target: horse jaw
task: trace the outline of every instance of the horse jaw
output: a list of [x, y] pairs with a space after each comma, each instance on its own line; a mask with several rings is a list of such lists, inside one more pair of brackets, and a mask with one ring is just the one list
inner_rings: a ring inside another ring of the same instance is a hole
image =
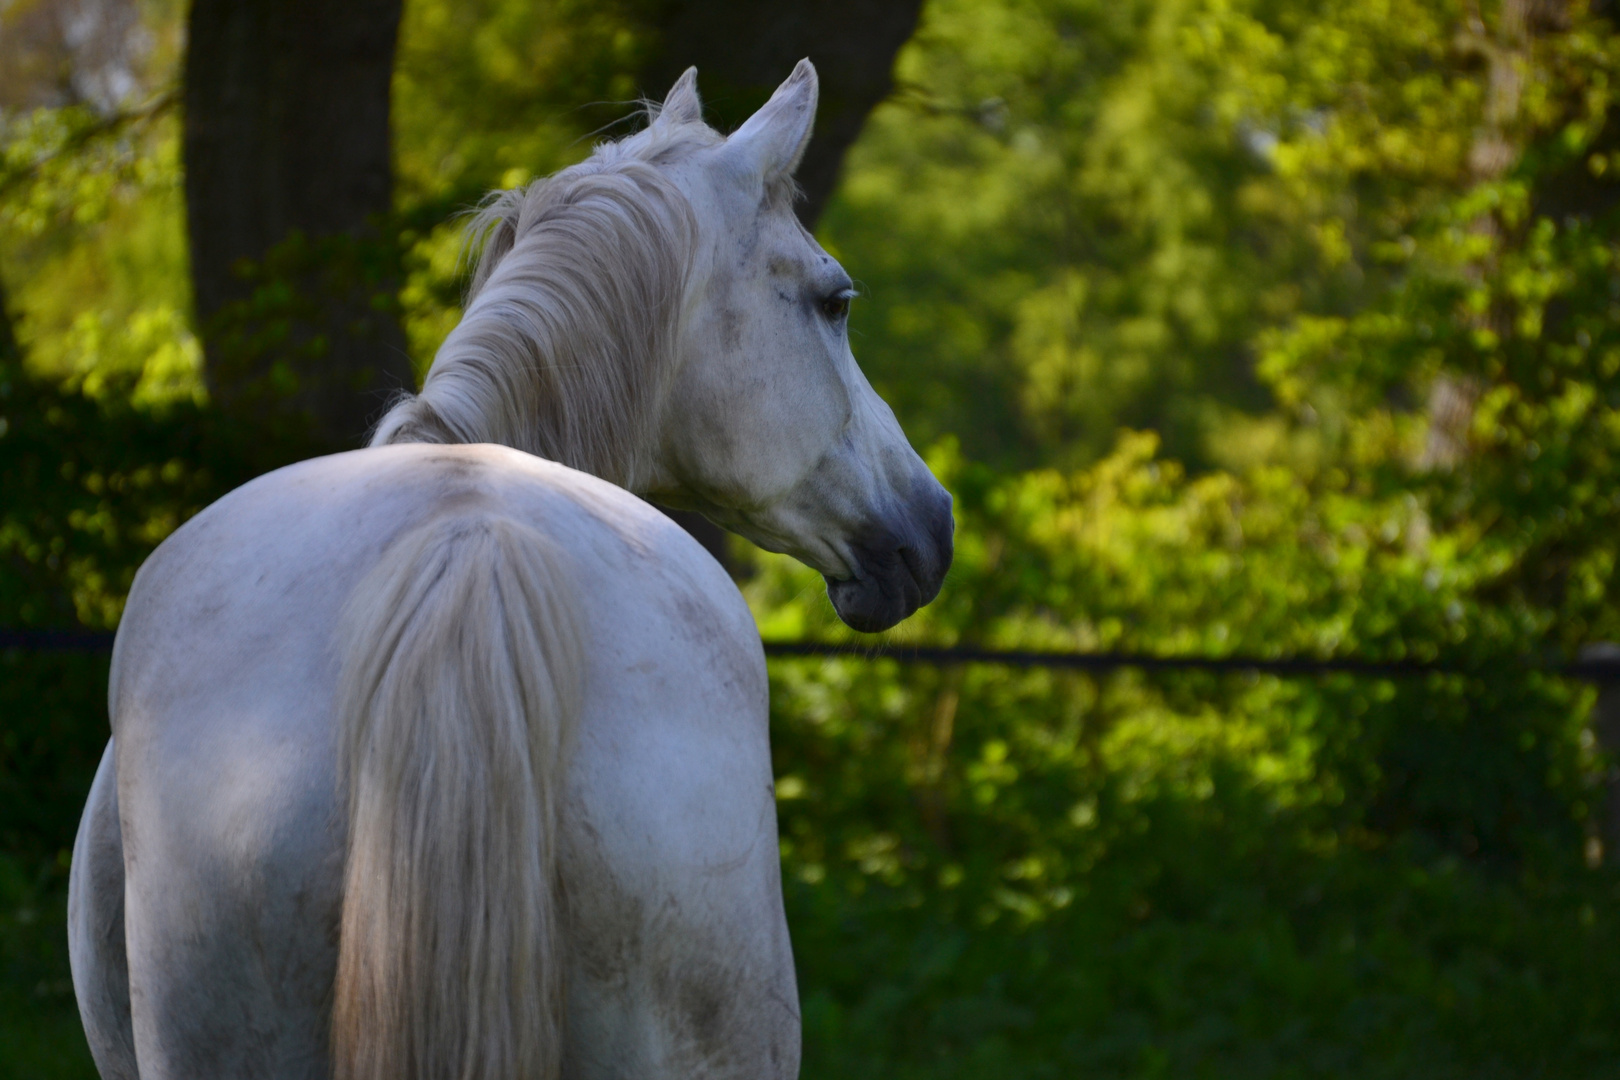
[[[791, 208], [791, 178], [810, 136], [818, 93], [815, 67], [803, 60], [770, 100], [726, 142], [670, 167], [699, 221], [699, 244], [676, 372], [663, 411], [658, 462], [647, 495], [669, 505], [697, 510], [766, 549], [790, 554], [825, 575], [834, 609], [849, 626], [866, 633], [888, 629], [934, 598], [951, 561], [953, 525], [950, 497], [915, 453], [888, 407], [871, 388], [850, 351], [843, 308], [852, 292], [850, 278], [799, 223]], [[683, 109], [701, 109], [685, 75], [669, 97]]]

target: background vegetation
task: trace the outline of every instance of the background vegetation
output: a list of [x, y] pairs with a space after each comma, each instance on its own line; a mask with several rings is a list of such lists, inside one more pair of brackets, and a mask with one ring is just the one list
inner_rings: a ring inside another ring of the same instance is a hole
[[[1594, 691], [1535, 671], [1592, 641], [1620, 639], [1614, 580], [1620, 520], [1620, 32], [1607, 5], [1554, 0], [930, 0], [893, 65], [893, 85], [844, 158], [817, 234], [862, 283], [853, 326], [856, 353], [958, 500], [959, 559], [941, 598], [894, 637], [937, 644], [1448, 660], [1460, 673], [1400, 679], [933, 669], [873, 660], [773, 662], [773, 720], [784, 865], [804, 1005], [807, 1077], [1594, 1077], [1620, 1074], [1620, 899], [1610, 753], [1589, 721]], [[240, 342], [296, 374], [310, 258], [339, 266], [396, 314], [418, 371], [459, 314], [455, 209], [487, 187], [521, 182], [583, 156], [588, 132], [626, 112], [588, 103], [631, 99], [683, 24], [632, 4], [410, 0], [393, 69], [393, 201], [362, 237], [294, 239], [246, 268], [235, 319], [201, 333], [194, 313], [178, 83], [186, 14], [171, 0], [89, 5], [101, 29], [74, 44], [19, 0], [0, 20], [0, 600], [0, 626], [112, 628], [139, 559], [217, 493], [311, 445], [296, 421], [247, 423], [212, 394], [202, 340]], [[73, 827], [106, 733], [103, 657], [0, 652], [0, 1076], [91, 1076], [66, 977], [61, 900]], [[737, 547], [730, 553], [767, 637], [844, 637], [810, 572]], [[711, 103], [731, 117], [750, 91], [720, 89]]]

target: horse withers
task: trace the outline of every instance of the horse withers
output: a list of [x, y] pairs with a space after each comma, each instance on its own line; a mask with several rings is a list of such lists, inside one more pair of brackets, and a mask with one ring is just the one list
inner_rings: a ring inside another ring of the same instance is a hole
[[846, 340], [851, 281], [794, 218], [792, 175], [809, 137], [818, 90], [814, 67], [803, 61], [760, 111], [728, 139], [704, 125], [693, 71], [681, 77], [645, 129], [547, 180], [492, 198], [473, 224], [484, 244], [463, 319], [436, 356], [421, 393], [389, 411], [368, 449], [295, 464], [237, 489], [178, 530], [140, 569], [117, 637], [109, 696], [114, 735], [93, 786], [74, 852], [69, 921], [74, 980], [90, 1045], [105, 1080], [220, 1078], [383, 1080], [795, 1076], [800, 1052], [797, 997], [781, 895], [762, 650], [750, 614], [713, 558], [633, 493], [698, 510], [771, 550], [788, 552], [825, 574], [836, 611], [861, 631], [889, 627], [934, 597], [951, 558], [951, 503], [858, 370]]

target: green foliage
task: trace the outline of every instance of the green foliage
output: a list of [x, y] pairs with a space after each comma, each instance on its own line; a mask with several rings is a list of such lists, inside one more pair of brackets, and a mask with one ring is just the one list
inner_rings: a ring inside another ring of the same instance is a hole
[[[1590, 691], [1527, 671], [1528, 628], [1472, 595], [1488, 564], [1429, 533], [1409, 497], [1371, 504], [1270, 468], [1189, 480], [1153, 455], [1153, 439], [1134, 435], [1089, 471], [999, 477], [941, 448], [931, 464], [954, 488], [962, 543], [945, 595], [905, 628], [904, 639], [1179, 653], [1447, 658], [1469, 673], [1394, 679], [1018, 672], [978, 665], [942, 671], [881, 661], [780, 661], [773, 665], [773, 722], [785, 869], [806, 1008], [809, 1075], [1595, 1076], [1613, 1053], [1614, 1005], [1600, 987], [1620, 955], [1619, 881], [1582, 865], [1593, 758], [1583, 732]], [[784, 559], [769, 559], [747, 587], [769, 636], [839, 636], [812, 574]]]
[[[31, 1080], [95, 1080], [97, 1075], [83, 1034], [68, 975], [64, 898], [68, 865], [65, 857], [40, 869], [8, 854], [0, 854], [0, 1076]], [[82, 802], [82, 784], [75, 787]]]
[[418, 0], [407, 5], [396, 67], [393, 108], [398, 145], [396, 202], [407, 275], [400, 297], [411, 351], [422, 371], [459, 316], [464, 277], [461, 211], [475, 204], [491, 189], [516, 187], [582, 159], [590, 150], [589, 133], [601, 127], [612, 135], [642, 91], [629, 75], [643, 59], [647, 44], [628, 3], [524, 2], [517, 0], [478, 0], [472, 3]]
[[1118, 426], [1155, 426], [1178, 457], [1204, 464], [1245, 458], [1230, 416], [1267, 409], [1272, 395], [1253, 375], [1258, 335], [1303, 315], [1357, 311], [1390, 277], [1368, 251], [1391, 243], [1462, 175], [1481, 94], [1476, 77], [1448, 60], [1461, 7], [1424, 0], [1314, 4], [1064, 0], [987, 5], [943, 0], [930, 5], [923, 30], [898, 64], [901, 91], [874, 115], [826, 223], [827, 240], [859, 271], [874, 308], [862, 354], [880, 386], [920, 436], [959, 433], [971, 457], [1006, 464], [1089, 462], [1106, 451]]
[[[940, 601], [898, 633], [905, 640], [1198, 653], [1445, 659], [1467, 674], [1396, 681], [911, 670], [888, 663], [777, 663], [773, 683], [784, 844], [814, 1075], [1589, 1076], [1612, 1071], [1614, 1014], [1602, 982], [1619, 962], [1613, 871], [1594, 871], [1593, 785], [1603, 765], [1585, 725], [1591, 692], [1531, 672], [1582, 641], [1614, 637], [1615, 243], [1611, 25], [1574, 9], [1564, 25], [1519, 28], [1445, 4], [937, 4], [899, 69], [907, 84], [858, 146], [826, 232], [872, 294], [857, 347], [912, 432], [960, 432], [968, 457], [993, 466], [1038, 459], [1066, 468], [1009, 474], [935, 453], [959, 500], [960, 557]], [[769, 561], [748, 588], [767, 634], [840, 634], [804, 571]], [[1150, 423], [1201, 471], [1185, 474], [1139, 434], [1106, 449], [1119, 422]]]
[[33, 369], [80, 381], [95, 395], [102, 380], [134, 374], [141, 381], [136, 393], [155, 404], [182, 398], [202, 402], [201, 355], [190, 326], [177, 124], [170, 96], [108, 119], [79, 108], [34, 111], [11, 123], [0, 121], [7, 171], [0, 174], [0, 240], [7, 246], [7, 280], [21, 339]]
[[73, 830], [108, 734], [105, 704], [108, 657], [93, 655], [39, 656], [0, 650], [0, 816], [0, 1077], [92, 1079], [95, 1075], [77, 1013], [67, 964], [65, 895]]

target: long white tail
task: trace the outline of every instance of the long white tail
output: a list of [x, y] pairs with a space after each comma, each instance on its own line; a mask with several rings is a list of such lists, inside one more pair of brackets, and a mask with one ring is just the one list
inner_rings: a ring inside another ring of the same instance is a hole
[[332, 1033], [335, 1080], [549, 1080], [559, 1073], [561, 987], [556, 942], [559, 914], [555, 889], [556, 809], [582, 669], [581, 623], [564, 556], [534, 529], [493, 513], [471, 511], [434, 520], [396, 541], [351, 597], [338, 635], [345, 660], [340, 685], [340, 772], [348, 794], [348, 850]]

